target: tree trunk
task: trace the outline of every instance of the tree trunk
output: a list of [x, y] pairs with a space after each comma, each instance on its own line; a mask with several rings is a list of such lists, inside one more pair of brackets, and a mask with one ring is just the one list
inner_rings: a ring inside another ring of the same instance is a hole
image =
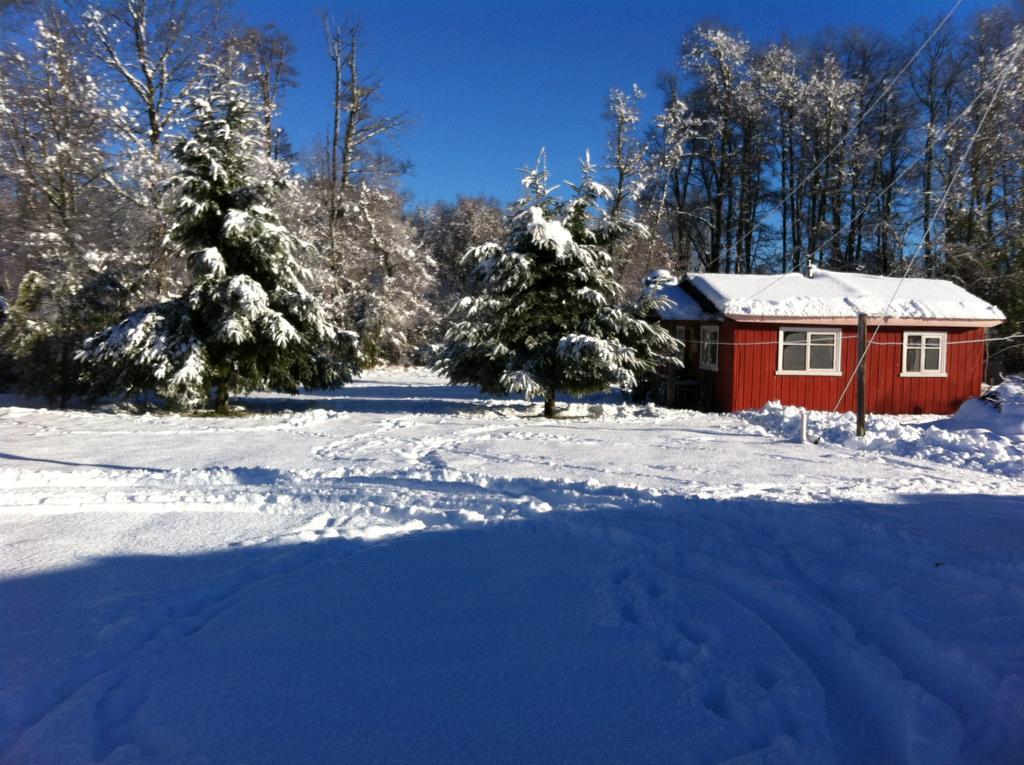
[[932, 181], [934, 158], [934, 141], [931, 116], [927, 125], [923, 174], [923, 254], [926, 274], [933, 277], [937, 270], [933, 254], [932, 235], [930, 223], [932, 215]]
[[555, 415], [555, 390], [550, 390], [545, 391], [543, 416], [547, 418], [553, 418]]
[[781, 265], [781, 272], [785, 273], [788, 269], [789, 262], [788, 241], [788, 230], [787, 228], [789, 207], [785, 199], [785, 195], [787, 187], [787, 167], [785, 155], [785, 150], [783, 147], [783, 155], [780, 164], [781, 179], [780, 186], [783, 197], [783, 201], [781, 204], [781, 244], [782, 248]]
[[218, 414], [225, 415], [229, 411], [228, 406], [229, 392], [226, 383], [222, 381], [217, 386], [217, 392], [215, 404], [215, 412]]
[[339, 190], [342, 194], [346, 193], [349, 187], [356, 145], [356, 131], [358, 123], [364, 116], [362, 85], [359, 80], [357, 62], [357, 46], [358, 42], [357, 27], [353, 26], [349, 31], [350, 37], [346, 62], [351, 83], [350, 91], [347, 95], [348, 101], [345, 105], [347, 116], [342, 147], [342, 160]]

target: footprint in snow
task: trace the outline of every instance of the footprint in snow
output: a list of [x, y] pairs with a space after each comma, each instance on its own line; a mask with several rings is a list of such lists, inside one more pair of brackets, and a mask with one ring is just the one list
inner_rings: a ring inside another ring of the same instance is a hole
[[620, 609], [620, 617], [624, 623], [635, 624], [640, 624], [640, 618], [635, 605], [635, 604], [628, 602], [623, 605]]
[[681, 619], [677, 619], [673, 625], [677, 633], [690, 642], [699, 645], [709, 642], [709, 635], [706, 630], [699, 626]]
[[664, 662], [681, 667], [690, 664], [694, 658], [699, 653], [700, 647], [684, 639], [678, 640], [670, 640], [662, 641], [659, 645], [658, 656]]
[[659, 582], [651, 580], [645, 587], [646, 594], [653, 599], [657, 599], [666, 593], [666, 590]]
[[612, 584], [620, 585], [631, 576], [632, 570], [628, 567], [620, 567], [613, 571], [611, 577]]
[[775, 688], [780, 679], [777, 669], [767, 664], [758, 663], [753, 666], [756, 684], [766, 691], [770, 691]]
[[716, 683], [712, 683], [702, 692], [702, 702], [707, 709], [719, 718], [727, 720], [730, 718], [725, 689]]
[[115, 674], [112, 682], [96, 702], [94, 758], [100, 760], [105, 759], [123, 746], [131, 743], [131, 736], [127, 729], [135, 715], [145, 702], [148, 694], [146, 688], [137, 677], [120, 671]]

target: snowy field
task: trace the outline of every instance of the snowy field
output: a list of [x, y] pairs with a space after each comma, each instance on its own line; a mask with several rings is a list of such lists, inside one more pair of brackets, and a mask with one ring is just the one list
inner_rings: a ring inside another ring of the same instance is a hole
[[1024, 746], [1024, 438], [915, 418], [878, 418], [866, 442], [851, 442], [844, 418], [814, 418], [821, 445], [794, 443], [794, 413], [778, 408], [736, 417], [575, 403], [562, 421], [546, 421], [521, 402], [482, 400], [423, 371], [382, 370], [333, 395], [249, 398], [250, 416], [217, 419], [0, 407], [0, 762], [342, 762], [1021, 763]]

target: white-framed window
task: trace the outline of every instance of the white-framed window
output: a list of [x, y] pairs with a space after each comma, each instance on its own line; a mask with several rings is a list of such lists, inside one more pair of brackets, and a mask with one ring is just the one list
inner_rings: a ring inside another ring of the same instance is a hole
[[719, 327], [716, 325], [701, 325], [700, 330], [700, 368], [705, 370], [718, 371], [719, 331]]
[[779, 339], [777, 375], [798, 375], [837, 376], [841, 374], [842, 333], [840, 329], [797, 327], [779, 329]]
[[902, 371], [901, 376], [908, 377], [946, 377], [946, 366], [947, 334], [943, 332], [931, 332], [905, 331], [903, 337]]

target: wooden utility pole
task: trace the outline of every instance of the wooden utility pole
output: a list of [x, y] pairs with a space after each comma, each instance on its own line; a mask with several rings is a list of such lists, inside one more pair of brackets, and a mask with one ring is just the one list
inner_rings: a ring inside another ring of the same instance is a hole
[[866, 433], [865, 413], [866, 391], [866, 361], [867, 347], [866, 343], [867, 315], [861, 312], [858, 316], [857, 337], [857, 357], [858, 361], [856, 370], [857, 380], [857, 418], [856, 433], [858, 437], [864, 437]]

